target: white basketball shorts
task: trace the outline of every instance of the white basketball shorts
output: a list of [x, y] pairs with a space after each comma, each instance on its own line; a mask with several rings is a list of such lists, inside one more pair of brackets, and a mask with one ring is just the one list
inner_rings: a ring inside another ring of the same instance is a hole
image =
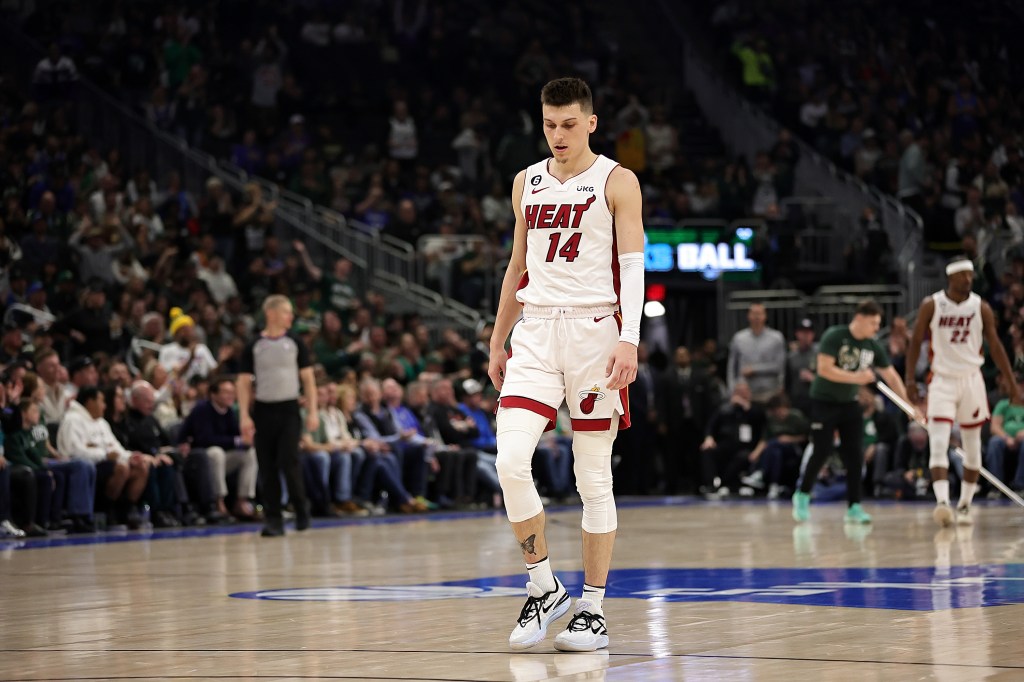
[[957, 423], [963, 428], [977, 427], [989, 420], [990, 414], [985, 383], [980, 370], [968, 374], [956, 375], [933, 374], [928, 383], [927, 398], [927, 416], [929, 420], [953, 422]]
[[527, 409], [548, 418], [548, 431], [554, 427], [558, 409], [565, 399], [569, 409], [573, 431], [601, 431], [610, 429], [612, 418], [619, 418], [618, 429], [628, 428], [630, 421], [627, 388], [611, 392], [606, 386], [606, 370], [609, 357], [619, 341], [620, 323], [615, 307], [584, 307], [548, 308], [525, 306], [523, 319], [514, 327], [511, 338], [511, 348], [498, 407]]

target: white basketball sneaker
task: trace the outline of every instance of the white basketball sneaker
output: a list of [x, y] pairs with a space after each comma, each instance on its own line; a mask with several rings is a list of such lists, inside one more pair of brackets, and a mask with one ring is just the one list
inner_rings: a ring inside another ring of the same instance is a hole
[[563, 585], [556, 576], [556, 586], [554, 590], [547, 592], [531, 581], [526, 584], [528, 597], [518, 619], [517, 625], [509, 637], [509, 646], [515, 650], [524, 650], [532, 647], [544, 640], [550, 623], [567, 613], [571, 604], [571, 599]]
[[942, 503], [937, 503], [933, 512], [933, 518], [936, 523], [944, 528], [953, 525], [954, 521], [954, 511], [948, 502], [940, 502]]
[[603, 614], [597, 613], [593, 601], [580, 599], [576, 603], [574, 614], [566, 629], [557, 635], [554, 641], [555, 648], [561, 651], [580, 652], [596, 651], [608, 647], [609, 642]]
[[970, 506], [965, 504], [958, 507], [956, 511], [956, 524], [963, 526], [968, 526], [973, 524], [973, 518]]

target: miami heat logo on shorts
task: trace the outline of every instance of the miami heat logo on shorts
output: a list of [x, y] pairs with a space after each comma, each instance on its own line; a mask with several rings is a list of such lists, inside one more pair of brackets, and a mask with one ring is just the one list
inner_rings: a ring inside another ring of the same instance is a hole
[[605, 398], [605, 395], [596, 384], [590, 389], [579, 391], [578, 396], [580, 400], [580, 409], [583, 414], [591, 414], [595, 406], [596, 402]]

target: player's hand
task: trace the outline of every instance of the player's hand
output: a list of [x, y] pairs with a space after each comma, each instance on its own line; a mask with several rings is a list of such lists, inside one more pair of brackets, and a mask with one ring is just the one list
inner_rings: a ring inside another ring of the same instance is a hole
[[488, 366], [488, 375], [496, 389], [500, 391], [503, 385], [507, 362], [507, 356], [503, 348], [499, 352], [491, 351]]
[[877, 380], [874, 372], [870, 369], [863, 369], [855, 372], [856, 383], [860, 385], [867, 385], [874, 384]]
[[306, 427], [307, 431], [312, 432], [316, 432], [319, 427], [319, 421], [318, 412], [310, 410], [306, 417]]
[[918, 389], [916, 381], [909, 381], [905, 383], [906, 392], [908, 400], [912, 405], [916, 405], [919, 399]]
[[618, 390], [627, 386], [634, 381], [637, 375], [637, 347], [627, 342], [619, 341], [609, 358], [606, 366], [607, 388], [611, 390]]

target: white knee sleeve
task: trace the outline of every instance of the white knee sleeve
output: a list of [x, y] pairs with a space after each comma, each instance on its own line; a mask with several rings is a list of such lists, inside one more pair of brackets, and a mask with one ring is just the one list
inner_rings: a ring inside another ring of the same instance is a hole
[[576, 476], [577, 488], [583, 503], [583, 514], [582, 527], [584, 531], [596, 534], [613, 532], [617, 527], [617, 516], [613, 493], [611, 459], [613, 442], [616, 436], [616, 424], [609, 431], [575, 431], [573, 438], [574, 470]]
[[973, 471], [980, 471], [982, 464], [981, 427], [973, 428], [961, 429], [961, 439], [964, 452], [964, 467]]
[[544, 509], [533, 479], [532, 462], [534, 452], [548, 422], [547, 418], [525, 409], [517, 408], [499, 408], [496, 419], [496, 433], [497, 449], [496, 468], [504, 499], [507, 515], [511, 522], [521, 522], [536, 516]]
[[936, 468], [949, 469], [949, 464], [948, 450], [950, 443], [951, 428], [952, 426], [948, 421], [937, 421], [933, 420], [929, 422], [928, 428], [930, 451], [929, 468]]

